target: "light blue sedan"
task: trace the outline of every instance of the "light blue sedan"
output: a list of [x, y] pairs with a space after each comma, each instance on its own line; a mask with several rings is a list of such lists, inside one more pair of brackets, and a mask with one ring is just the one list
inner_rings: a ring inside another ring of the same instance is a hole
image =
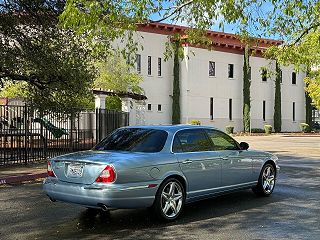
[[168, 221], [176, 219], [181, 213], [185, 204], [217, 195], [250, 188], [257, 194], [261, 196], [270, 196], [274, 189], [279, 169], [276, 156], [262, 151], [248, 150], [249, 145], [244, 142], [239, 143], [228, 135], [212, 127], [185, 125], [176, 125], [172, 126], [139, 126], [120, 128], [104, 139], [91, 150], [73, 153], [57, 157], [48, 161], [48, 176], [45, 180], [43, 186], [45, 192], [52, 201], [58, 201], [79, 204], [89, 208], [100, 208], [105, 211], [117, 208], [144, 208], [151, 207], [159, 218]]

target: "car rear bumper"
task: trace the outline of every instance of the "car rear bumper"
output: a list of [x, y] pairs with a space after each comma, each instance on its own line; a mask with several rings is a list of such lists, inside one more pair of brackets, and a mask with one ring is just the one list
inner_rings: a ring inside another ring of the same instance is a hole
[[150, 188], [148, 184], [124, 185], [95, 183], [91, 185], [86, 185], [63, 182], [53, 178], [46, 178], [43, 183], [43, 190], [51, 200], [83, 205], [84, 206], [96, 208], [102, 205], [105, 205], [109, 208], [143, 208], [152, 206], [159, 185]]

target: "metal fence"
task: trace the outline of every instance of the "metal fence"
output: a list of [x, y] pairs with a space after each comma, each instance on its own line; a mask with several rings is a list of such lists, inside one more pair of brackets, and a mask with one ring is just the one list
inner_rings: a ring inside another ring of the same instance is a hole
[[124, 112], [119, 112], [111, 110], [97, 109], [94, 111], [86, 111], [72, 115], [68, 115], [63, 113], [55, 113], [43, 114], [32, 108], [32, 106], [16, 106], [0, 105], [0, 166], [21, 163], [25, 164], [53, 157], [59, 155], [75, 151], [90, 149], [99, 141], [115, 129], [129, 124], [129, 114]]

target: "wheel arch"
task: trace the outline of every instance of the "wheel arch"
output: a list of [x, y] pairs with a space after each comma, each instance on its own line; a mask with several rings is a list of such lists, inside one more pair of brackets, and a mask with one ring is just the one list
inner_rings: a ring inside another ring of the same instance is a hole
[[166, 180], [170, 178], [174, 178], [181, 182], [182, 186], [183, 185], [185, 192], [185, 194], [187, 194], [188, 186], [187, 180], [186, 180], [185, 176], [183, 176], [177, 173], [172, 173], [170, 174], [165, 177], [164, 178], [159, 185], [159, 186], [163, 184]]

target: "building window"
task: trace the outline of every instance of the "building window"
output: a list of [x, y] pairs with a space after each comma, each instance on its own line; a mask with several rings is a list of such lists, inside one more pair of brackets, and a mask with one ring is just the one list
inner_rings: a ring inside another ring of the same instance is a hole
[[266, 102], [264, 99], [263, 104], [263, 115], [262, 113], [263, 117], [263, 121], [266, 121]]
[[148, 75], [151, 75], [152, 74], [151, 67], [152, 67], [151, 64], [151, 56], [148, 56]]
[[292, 110], [293, 109], [292, 113], [293, 115], [292, 114], [293, 122], [297, 121], [296, 120], [295, 111], [295, 103], [294, 101], [292, 106], [293, 106]]
[[292, 84], [294, 84], [295, 86], [296, 82], [296, 72], [292, 72]]
[[228, 64], [228, 78], [234, 78], [234, 64]]
[[140, 54], [136, 54], [136, 69], [138, 73], [141, 73], [141, 55]]
[[161, 104], [158, 104], [158, 111], [162, 111], [162, 107]]
[[161, 58], [158, 58], [158, 76], [161, 76], [162, 75], [161, 68], [162, 61]]
[[229, 99], [229, 119], [231, 122], [232, 118], [232, 99]]
[[249, 66], [248, 75], [248, 79], [251, 80], [251, 66]]
[[213, 120], [214, 118], [214, 101], [212, 97], [210, 99], [210, 120]]
[[150, 111], [152, 110], [151, 104], [148, 104], [147, 106], [147, 110]]
[[215, 76], [215, 62], [211, 61], [209, 61], [209, 76]]
[[265, 69], [263, 69], [261, 75], [263, 83], [264, 82], [268, 81], [267, 80], [267, 70]]

